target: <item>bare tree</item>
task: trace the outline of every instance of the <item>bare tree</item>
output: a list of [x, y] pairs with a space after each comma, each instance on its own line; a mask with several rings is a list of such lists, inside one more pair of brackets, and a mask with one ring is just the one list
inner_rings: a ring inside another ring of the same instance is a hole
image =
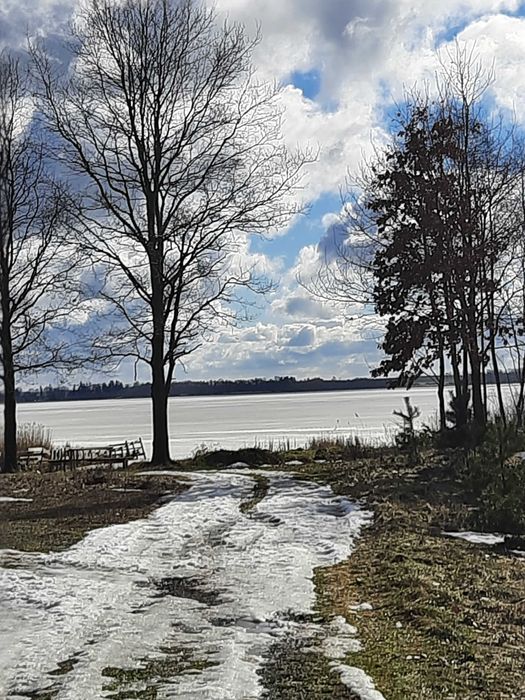
[[83, 183], [85, 210], [76, 225], [85, 249], [106, 273], [101, 294], [114, 314], [114, 326], [104, 345], [113, 358], [133, 357], [151, 367], [153, 423], [153, 464], [167, 463], [170, 458], [168, 434], [168, 394], [177, 363], [197, 348], [217, 322], [232, 322], [250, 297], [251, 291], [259, 291], [265, 284], [242, 260], [240, 243], [245, 235], [280, 229], [299, 209], [295, 197], [306, 155], [290, 155], [281, 139], [281, 116], [277, 88], [255, 82], [250, 59], [255, 42], [248, 39], [242, 25], [225, 23], [219, 27], [215, 13], [193, 0], [125, 0], [117, 4], [108, 0], [89, 0], [72, 27], [72, 44], [75, 54], [74, 67], [68, 77], [53, 74], [51, 61], [34, 46], [33, 57], [43, 83], [42, 108], [60, 142], [60, 156]]
[[0, 58], [0, 361], [4, 391], [4, 436], [3, 471], [13, 471], [17, 468], [16, 379], [18, 374], [54, 367], [67, 349], [67, 342], [58, 331], [53, 335], [49, 332], [52, 325], [56, 327], [61, 315], [62, 301], [56, 293], [67, 294], [66, 283], [73, 261], [59, 232], [64, 228], [67, 210], [67, 198], [65, 192], [46, 170], [46, 152], [33, 119], [27, 71], [9, 53], [1, 52]]

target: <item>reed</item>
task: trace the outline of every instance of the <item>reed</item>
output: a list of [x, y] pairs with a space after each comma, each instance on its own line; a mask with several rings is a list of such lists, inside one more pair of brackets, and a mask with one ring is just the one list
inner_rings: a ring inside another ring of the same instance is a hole
[[[35, 423], [23, 423], [18, 426], [17, 435], [17, 448], [19, 452], [25, 451], [32, 447], [42, 447], [50, 451], [53, 445], [51, 435], [51, 431], [43, 425]], [[0, 436], [0, 455], [4, 454], [4, 441], [3, 436]]]

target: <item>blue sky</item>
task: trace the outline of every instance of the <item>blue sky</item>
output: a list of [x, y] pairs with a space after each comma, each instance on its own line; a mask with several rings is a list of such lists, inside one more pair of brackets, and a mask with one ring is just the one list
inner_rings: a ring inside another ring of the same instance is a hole
[[[525, 124], [525, 3], [508, 0], [323, 0], [213, 0], [219, 16], [244, 23], [249, 32], [259, 25], [263, 37], [254, 54], [254, 67], [259, 78], [282, 84], [283, 136], [290, 148], [314, 148], [320, 156], [305, 174], [303, 197], [310, 206], [309, 212], [270, 240], [247, 239], [244, 254], [280, 284], [277, 290], [260, 302], [258, 315], [238, 328], [225, 329], [187, 361], [185, 375], [191, 378], [246, 377], [291, 374], [298, 376], [351, 377], [365, 374], [381, 359], [377, 346], [383, 328], [380, 318], [360, 318], [361, 308], [313, 299], [297, 282], [297, 276], [315, 275], [320, 259], [318, 244], [336, 222], [341, 205], [340, 189], [384, 136], [386, 115], [392, 103], [402, 98], [403, 90], [419, 81], [432, 80], [438, 64], [436, 52], [456, 40], [475, 46], [480, 61], [497, 70], [492, 95], [498, 107], [513, 110], [517, 120]], [[0, 6], [0, 42], [10, 47], [22, 46], [27, 30], [48, 33], [56, 43], [75, 6], [75, 2], [48, 0], [3, 0]], [[130, 367], [122, 369], [122, 379], [133, 379]], [[148, 378], [145, 370], [139, 371], [139, 378]]]

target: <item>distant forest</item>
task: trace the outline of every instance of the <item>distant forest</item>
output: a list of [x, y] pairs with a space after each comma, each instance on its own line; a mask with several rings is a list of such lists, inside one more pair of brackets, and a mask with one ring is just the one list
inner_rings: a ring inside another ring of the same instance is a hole
[[[283, 376], [270, 379], [260, 378], [233, 380], [186, 381], [172, 382], [170, 396], [199, 396], [282, 393], [394, 388], [395, 380], [383, 378], [325, 379], [319, 378], [297, 379], [291, 376]], [[17, 398], [19, 402], [35, 402], [107, 399], [142, 398], [151, 397], [151, 383], [143, 383], [125, 384], [117, 380], [112, 380], [108, 382], [98, 383], [81, 382], [71, 387], [59, 386], [41, 386], [35, 389], [17, 390]], [[431, 377], [421, 377], [415, 382], [415, 386], [434, 386], [436, 381]], [[516, 381], [514, 377], [507, 375], [508, 382]], [[488, 383], [493, 383], [493, 377], [488, 376]], [[447, 384], [452, 384], [452, 378], [448, 378]], [[0, 392], [0, 397], [3, 401], [3, 396]]]

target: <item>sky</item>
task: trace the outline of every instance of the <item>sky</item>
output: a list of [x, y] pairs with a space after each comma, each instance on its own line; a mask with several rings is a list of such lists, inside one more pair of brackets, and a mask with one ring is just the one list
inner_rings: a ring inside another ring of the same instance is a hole
[[[491, 91], [497, 107], [511, 111], [519, 123], [525, 122], [525, 3], [515, 0], [293, 0], [213, 0], [218, 16], [243, 23], [250, 34], [259, 25], [262, 37], [253, 57], [257, 77], [282, 84], [283, 136], [291, 148], [316, 149], [319, 158], [305, 171], [303, 197], [310, 205], [308, 213], [291, 222], [289, 227], [270, 239], [247, 239], [243, 255], [279, 283], [276, 290], [258, 301], [258, 308], [249, 322], [220, 332], [213, 343], [204, 344], [179, 370], [176, 378], [205, 379], [283, 376], [337, 378], [366, 376], [382, 357], [378, 346], [382, 330], [381, 319], [359, 318], [360, 308], [315, 299], [297, 281], [314, 273], [337, 225], [345, 181], [385, 138], [385, 116], [407, 87], [434, 77], [439, 58], [455, 40], [473, 45], [481, 61], [496, 71]], [[27, 32], [41, 31], [57, 41], [76, 4], [49, 0], [0, 0], [0, 44], [12, 47], [22, 46]], [[128, 381], [134, 378], [130, 365], [122, 367], [121, 378]], [[148, 378], [141, 371], [138, 379]]]

